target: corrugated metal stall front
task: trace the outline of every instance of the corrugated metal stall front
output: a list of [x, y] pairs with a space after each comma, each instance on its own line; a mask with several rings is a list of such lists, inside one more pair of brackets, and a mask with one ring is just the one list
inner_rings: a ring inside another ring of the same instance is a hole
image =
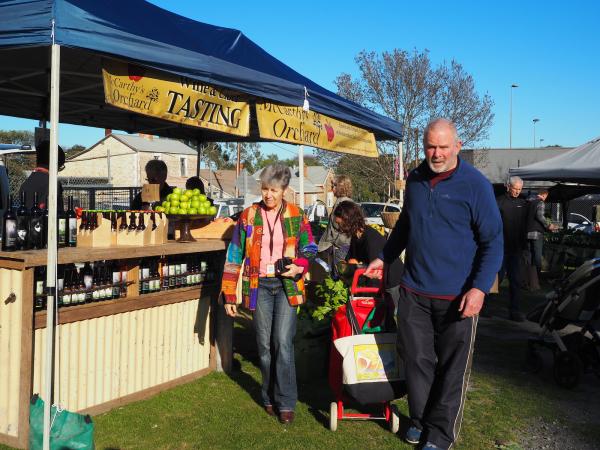
[[[55, 399], [70, 410], [81, 410], [115, 400], [194, 373], [209, 368], [210, 345], [209, 334], [209, 298], [203, 298], [92, 319], [60, 325], [57, 332], [57, 354], [55, 374]], [[35, 330], [33, 392], [43, 392], [43, 375], [46, 362], [44, 355], [46, 328]]]
[[21, 339], [23, 304], [22, 284], [24, 272], [18, 270], [2, 269], [0, 273], [0, 433], [16, 437], [18, 434], [20, 385], [21, 377]]

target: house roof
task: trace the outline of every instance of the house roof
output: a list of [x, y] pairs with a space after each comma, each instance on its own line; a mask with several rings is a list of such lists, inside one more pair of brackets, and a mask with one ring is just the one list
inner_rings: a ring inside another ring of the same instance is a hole
[[324, 184], [327, 178], [329, 171], [330, 170], [322, 166], [306, 166], [306, 171], [308, 180], [316, 186]]
[[137, 135], [133, 135], [117, 134], [111, 133], [94, 144], [87, 149], [67, 158], [67, 161], [74, 160], [88, 152], [109, 138], [114, 138], [135, 151], [153, 153], [187, 155], [197, 156], [197, 151], [177, 140], [171, 139], [154, 137], [150, 138]]
[[156, 153], [162, 153], [188, 155], [198, 155], [197, 151], [185, 144], [177, 140], [164, 138], [159, 138], [155, 137], [151, 138], [144, 137], [137, 135], [112, 134], [110, 135], [133, 149], [141, 152]]
[[527, 165], [537, 162], [546, 160], [570, 151], [571, 147], [545, 147], [541, 148], [518, 148], [508, 149], [504, 148], [496, 149], [467, 149], [461, 150], [461, 155], [465, 160], [473, 165], [479, 170], [494, 184], [505, 183], [509, 173], [509, 169]]
[[235, 170], [217, 170], [215, 171], [207, 169], [200, 169], [199, 177], [205, 182], [205, 189], [207, 183], [216, 186], [224, 192], [233, 196], [235, 195], [235, 189], [237, 176]]

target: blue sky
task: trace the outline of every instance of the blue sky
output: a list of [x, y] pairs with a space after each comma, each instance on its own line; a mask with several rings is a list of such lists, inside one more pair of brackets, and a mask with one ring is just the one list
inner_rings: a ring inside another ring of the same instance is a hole
[[[380, 52], [394, 48], [428, 50], [434, 63], [455, 59], [473, 76], [479, 93], [488, 93], [494, 101], [495, 118], [488, 140], [482, 143], [486, 147], [509, 147], [509, 118], [510, 84], [520, 85], [513, 92], [513, 147], [533, 147], [533, 118], [541, 119], [536, 126], [536, 146], [552, 144], [576, 146], [600, 135], [600, 37], [597, 20], [600, 15], [600, 1], [570, 1], [420, 2], [372, 0], [368, 2], [348, 0], [289, 2], [267, 0], [250, 2], [246, 1], [215, 2], [151, 0], [157, 5], [199, 21], [242, 30], [247, 36], [283, 62], [322, 85], [333, 90], [333, 79], [342, 72], [357, 73], [354, 56], [363, 49]], [[78, 144], [90, 145], [102, 137], [103, 130], [62, 125], [60, 142], [67, 146]], [[34, 127], [33, 122], [0, 116], [0, 129], [21, 129]], [[269, 145], [265, 153], [278, 152], [283, 158], [292, 156], [295, 147]]]

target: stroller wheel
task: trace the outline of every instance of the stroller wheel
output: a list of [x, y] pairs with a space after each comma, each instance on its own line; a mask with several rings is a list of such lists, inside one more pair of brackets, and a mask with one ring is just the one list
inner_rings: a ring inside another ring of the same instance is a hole
[[541, 371], [543, 367], [543, 361], [541, 356], [539, 352], [535, 349], [529, 348], [527, 353], [526, 360], [526, 370], [533, 374], [537, 373]]
[[399, 431], [400, 421], [399, 412], [397, 407], [394, 403], [394, 405], [391, 405], [391, 412], [389, 425], [390, 427], [390, 431], [395, 434]]
[[556, 357], [554, 363], [554, 378], [557, 384], [562, 387], [567, 389], [571, 389], [575, 387], [579, 384], [583, 366], [580, 358], [574, 353], [569, 351], [565, 351], [559, 353]]
[[337, 430], [338, 420], [338, 410], [337, 403], [335, 402], [331, 402], [330, 405], [330, 413], [329, 428], [330, 430], [335, 432]]

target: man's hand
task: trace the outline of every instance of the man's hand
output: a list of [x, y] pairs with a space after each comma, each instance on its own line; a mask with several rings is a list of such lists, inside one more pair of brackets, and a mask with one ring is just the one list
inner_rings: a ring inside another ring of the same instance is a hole
[[463, 318], [473, 317], [479, 313], [483, 305], [485, 294], [480, 289], [472, 288], [464, 294], [461, 300], [459, 311], [462, 313], [461, 316]]
[[374, 260], [368, 265], [368, 266], [364, 274], [366, 277], [373, 278], [381, 278], [382, 272], [383, 266], [384, 268], [384, 261], [378, 258]]
[[233, 304], [225, 304], [224, 306], [226, 314], [231, 317], [235, 317], [237, 313], [237, 305]]

